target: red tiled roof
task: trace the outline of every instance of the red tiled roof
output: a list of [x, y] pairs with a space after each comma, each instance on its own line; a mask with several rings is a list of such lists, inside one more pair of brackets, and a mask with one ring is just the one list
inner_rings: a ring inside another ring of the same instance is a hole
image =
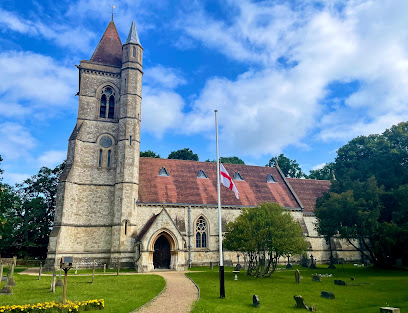
[[313, 212], [314, 210], [317, 198], [323, 195], [323, 193], [329, 191], [331, 183], [327, 180], [300, 179], [294, 178], [286, 178], [287, 180], [302, 203], [304, 207], [304, 212]]
[[[163, 203], [210, 204], [217, 204], [216, 169], [216, 163], [179, 160], [150, 158], [140, 158], [139, 187], [139, 195], [138, 202], [147, 203]], [[276, 168], [244, 165], [232, 164], [224, 164], [225, 168], [232, 177], [236, 171], [241, 174], [243, 181], [235, 181], [240, 196], [239, 200], [235, 198], [234, 193], [221, 185], [221, 200], [223, 206], [228, 205], [255, 206], [266, 201], [278, 202], [282, 207], [299, 208], [298, 203], [278, 172]], [[158, 176], [159, 171], [164, 166], [170, 176], [166, 177]], [[202, 169], [207, 175], [208, 179], [203, 179], [197, 178], [197, 174]], [[267, 175], [271, 174], [277, 183], [267, 183]]]
[[101, 63], [105, 65], [120, 67], [122, 64], [122, 44], [113, 20], [108, 25], [102, 37], [91, 58], [90, 61], [95, 62]]

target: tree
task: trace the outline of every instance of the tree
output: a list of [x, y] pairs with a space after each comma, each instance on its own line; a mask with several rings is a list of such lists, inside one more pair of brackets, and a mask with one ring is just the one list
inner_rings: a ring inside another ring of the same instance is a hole
[[140, 153], [140, 157], [146, 157], [157, 158], [161, 158], [159, 154], [157, 154], [154, 152], [150, 150], [146, 150], [148, 151], [141, 151]]
[[238, 218], [234, 222], [230, 222], [227, 226], [227, 232], [224, 241], [225, 248], [232, 251], [240, 251], [246, 254], [249, 260], [249, 265], [247, 270], [247, 274], [257, 277], [268, 277], [275, 271], [280, 257], [291, 254], [299, 254], [306, 250], [308, 245], [298, 223], [294, 221], [291, 215], [276, 203], [264, 203], [258, 207], [252, 208], [244, 208]]
[[[232, 157], [220, 157], [220, 163], [222, 163], [227, 164], [225, 163], [234, 164], [245, 164], [243, 160], [238, 157], [234, 156]], [[211, 160], [207, 159], [206, 162], [216, 162], [216, 160], [209, 161]]]
[[272, 167], [276, 167], [276, 163], [282, 171], [285, 177], [297, 178], [301, 178], [305, 177], [305, 175], [296, 161], [297, 160], [292, 160], [288, 158], [282, 154], [281, 154], [276, 158], [271, 158], [268, 163], [264, 166]]
[[[393, 264], [396, 258], [403, 258], [407, 263], [408, 259], [408, 208], [407, 204], [408, 180], [408, 121], [391, 127], [382, 134], [378, 135], [360, 136], [352, 140], [338, 150], [338, 154], [333, 165], [336, 178], [332, 183], [330, 191], [317, 201], [315, 213], [319, 223], [318, 229], [320, 234], [331, 237], [334, 231], [339, 232], [339, 236], [358, 248], [371, 262], [379, 266], [389, 266]], [[356, 239], [360, 243], [360, 247], [355, 244]]]
[[311, 170], [308, 176], [307, 177], [308, 179], [327, 180], [333, 180], [331, 179], [335, 178], [334, 173], [334, 163], [332, 162], [324, 165], [322, 168], [314, 170]]
[[199, 160], [198, 155], [193, 153], [193, 151], [188, 148], [184, 148], [176, 151], [171, 152], [168, 157], [168, 159], [173, 159], [190, 160], [197, 161]]

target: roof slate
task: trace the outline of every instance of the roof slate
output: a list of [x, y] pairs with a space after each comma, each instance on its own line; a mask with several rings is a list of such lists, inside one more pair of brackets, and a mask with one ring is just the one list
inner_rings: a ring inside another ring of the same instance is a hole
[[108, 25], [102, 37], [91, 58], [90, 61], [104, 64], [110, 66], [121, 67], [122, 63], [122, 44], [115, 25], [112, 20]]
[[[145, 203], [167, 203], [200, 204], [217, 205], [217, 197], [216, 163], [166, 159], [150, 158], [140, 158], [139, 195], [138, 202]], [[223, 164], [230, 175], [238, 171], [244, 180], [235, 182], [241, 199], [236, 199], [234, 193], [221, 185], [221, 200], [223, 206], [256, 206], [266, 201], [272, 201], [288, 208], [299, 208], [297, 201], [280, 175], [276, 168], [234, 164]], [[299, 183], [295, 184], [298, 190], [293, 186], [295, 191], [307, 210], [313, 210], [316, 199], [330, 186], [330, 182], [310, 180], [303, 180]], [[161, 167], [165, 167], [170, 177], [158, 176]], [[207, 174], [208, 179], [197, 178], [198, 170], [202, 170]], [[271, 174], [277, 183], [267, 183], [267, 174]], [[306, 194], [302, 195], [303, 190]]]
[[289, 183], [292, 187], [294, 191], [304, 206], [304, 212], [313, 212], [314, 210], [317, 198], [321, 196], [330, 189], [331, 182], [327, 180], [300, 179], [294, 178], [286, 178]]

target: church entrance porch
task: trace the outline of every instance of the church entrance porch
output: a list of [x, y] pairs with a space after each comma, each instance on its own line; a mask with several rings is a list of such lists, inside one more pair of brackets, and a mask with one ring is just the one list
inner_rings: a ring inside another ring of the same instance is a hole
[[154, 246], [153, 259], [153, 264], [155, 269], [169, 269], [170, 267], [171, 256], [170, 245], [169, 241], [164, 235], [160, 235], [155, 242]]

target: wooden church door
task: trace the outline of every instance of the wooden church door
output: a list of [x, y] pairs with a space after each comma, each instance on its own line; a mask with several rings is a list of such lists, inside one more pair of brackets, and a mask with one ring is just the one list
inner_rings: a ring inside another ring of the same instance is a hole
[[170, 244], [167, 238], [163, 235], [161, 235], [156, 241], [154, 245], [153, 262], [155, 270], [156, 269], [169, 269], [170, 267], [171, 254], [170, 251]]

